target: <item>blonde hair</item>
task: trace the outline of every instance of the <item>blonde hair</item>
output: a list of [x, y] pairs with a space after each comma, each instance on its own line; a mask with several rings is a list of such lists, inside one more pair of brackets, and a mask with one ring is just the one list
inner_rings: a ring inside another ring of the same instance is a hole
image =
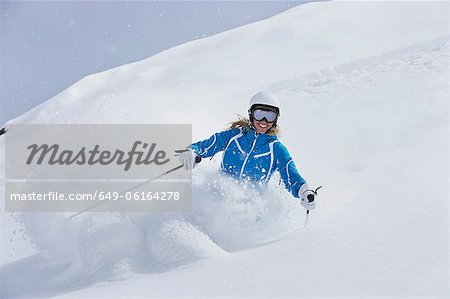
[[[238, 119], [229, 123], [228, 129], [238, 128], [242, 128], [244, 132], [247, 132], [253, 127], [250, 121], [250, 120], [239, 114], [238, 115], [237, 113]], [[279, 137], [281, 133], [280, 129], [279, 129], [278, 125], [275, 125], [275, 126], [269, 129], [266, 133], [266, 134], [275, 136]]]

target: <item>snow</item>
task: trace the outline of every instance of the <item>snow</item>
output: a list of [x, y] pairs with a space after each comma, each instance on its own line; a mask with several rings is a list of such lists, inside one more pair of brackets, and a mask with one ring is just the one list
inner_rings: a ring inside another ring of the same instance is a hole
[[310, 185], [325, 185], [320, 191], [317, 209], [311, 212], [307, 228], [303, 228], [305, 211], [274, 179], [265, 194], [217, 174], [220, 158], [203, 162], [193, 173], [193, 212], [186, 214], [150, 214], [87, 213], [70, 221], [62, 214], [14, 214], [2, 212], [0, 218], [2, 225], [1, 296], [59, 296], [63, 298], [98, 297], [268, 297], [449, 297], [448, 200], [448, 137], [449, 41], [448, 2], [325, 2], [302, 5], [269, 19], [179, 46], [139, 62], [88, 77], [10, 123], [193, 123], [195, 141], [221, 129], [239, 112], [244, 113], [250, 96], [261, 89], [268, 89], [276, 93], [282, 101], [281, 119], [282, 139]]

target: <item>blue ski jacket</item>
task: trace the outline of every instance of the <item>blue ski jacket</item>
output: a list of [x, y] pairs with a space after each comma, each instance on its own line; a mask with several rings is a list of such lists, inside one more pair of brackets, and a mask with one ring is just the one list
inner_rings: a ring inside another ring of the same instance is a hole
[[246, 179], [266, 185], [270, 179], [275, 170], [278, 170], [286, 188], [293, 196], [298, 198], [298, 191], [302, 185], [306, 182], [299, 173], [286, 147], [274, 135], [260, 134], [251, 128], [244, 128], [240, 127], [231, 129], [216, 133], [208, 139], [191, 144], [189, 147], [193, 149], [197, 155], [203, 158], [211, 157], [220, 151], [224, 151], [221, 166], [221, 172], [228, 174], [240, 180]]

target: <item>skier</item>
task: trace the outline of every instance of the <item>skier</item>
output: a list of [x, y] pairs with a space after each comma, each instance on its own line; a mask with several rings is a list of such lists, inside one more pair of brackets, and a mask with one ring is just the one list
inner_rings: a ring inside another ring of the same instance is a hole
[[249, 119], [240, 116], [238, 120], [233, 122], [227, 130], [216, 133], [208, 139], [191, 144], [187, 149], [178, 156], [185, 170], [191, 170], [198, 164], [199, 158], [211, 157], [220, 151], [224, 151], [220, 171], [241, 180], [249, 180], [265, 186], [275, 170], [278, 170], [286, 188], [294, 197], [301, 199], [301, 205], [309, 211], [315, 208], [315, 191], [310, 189], [305, 181], [299, 173], [287, 149], [278, 139], [279, 130], [277, 126], [277, 120], [280, 114], [280, 104], [276, 96], [268, 92], [259, 92], [251, 98], [248, 111]]

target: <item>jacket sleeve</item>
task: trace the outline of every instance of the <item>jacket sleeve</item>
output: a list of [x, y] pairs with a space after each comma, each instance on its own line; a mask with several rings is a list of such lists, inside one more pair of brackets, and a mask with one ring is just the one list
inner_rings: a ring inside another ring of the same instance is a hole
[[227, 130], [220, 132], [214, 134], [208, 139], [194, 143], [189, 146], [191, 148], [195, 151], [197, 155], [203, 158], [211, 157], [225, 148], [232, 137], [236, 135], [240, 132], [240, 128], [232, 128], [234, 129]]
[[296, 167], [294, 162], [291, 157], [286, 147], [279, 142], [277, 143], [276, 152], [275, 150], [277, 165], [276, 163], [277, 170], [278, 170], [283, 181], [285, 187], [294, 197], [298, 198], [298, 192], [302, 185], [306, 183], [305, 179], [301, 176]]

